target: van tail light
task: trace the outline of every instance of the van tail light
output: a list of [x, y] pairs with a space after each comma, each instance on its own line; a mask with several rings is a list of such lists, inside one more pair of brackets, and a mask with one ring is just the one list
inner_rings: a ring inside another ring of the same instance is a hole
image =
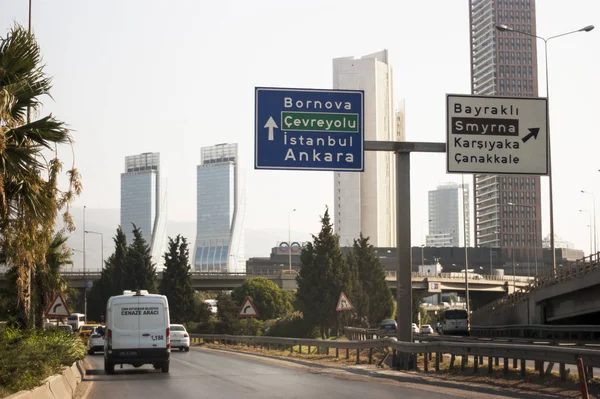
[[183, 336], [186, 338], [190, 336], [186, 333], [185, 332]]
[[108, 349], [112, 349], [112, 331], [111, 329], [107, 329], [106, 334], [106, 339], [107, 347]]
[[170, 328], [167, 328], [166, 331], [166, 348], [169, 349], [171, 348], [170, 337]]

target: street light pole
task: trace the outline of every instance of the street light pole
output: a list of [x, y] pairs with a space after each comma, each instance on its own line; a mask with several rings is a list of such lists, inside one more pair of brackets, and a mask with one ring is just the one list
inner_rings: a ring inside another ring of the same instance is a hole
[[86, 207], [84, 204], [83, 213], [83, 275], [85, 280], [86, 272], [86, 236], [85, 232], [86, 216]]
[[289, 265], [289, 269], [291, 272], [292, 268], [292, 255], [291, 230], [291, 214], [297, 210], [294, 208], [289, 212], [288, 217], [288, 245]]
[[580, 209], [579, 212], [583, 213], [587, 213], [589, 218], [589, 226], [588, 224], [589, 230], [589, 239], [590, 251], [589, 253], [591, 257], [592, 253], [592, 229], [592, 216], [590, 212], [585, 210]]
[[583, 28], [546, 38], [522, 31], [511, 28], [508, 25], [500, 24], [496, 25], [496, 29], [504, 32], [509, 31], [543, 40], [544, 44], [545, 72], [546, 94], [546, 127], [547, 131], [548, 159], [549, 195], [550, 223], [550, 243], [552, 255], [552, 261], [553, 273], [556, 274], [556, 254], [555, 247], [554, 224], [553, 190], [553, 179], [552, 166], [550, 125], [549, 104], [549, 75], [547, 42], [552, 39], [580, 32], [589, 32], [594, 29], [594, 25], [589, 25]]
[[96, 234], [101, 236], [101, 269], [99, 270], [103, 270], [104, 263], [103, 248], [104, 247], [103, 242], [103, 233], [94, 231], [90, 231], [86, 230], [85, 233], [92, 234]]
[[[597, 252], [597, 240], [596, 219], [596, 208], [595, 203], [596, 205], [595, 197], [595, 193], [582, 190], [581, 189], [581, 193], [585, 194], [590, 195], [592, 196], [593, 208], [593, 232], [594, 240], [593, 238], [594, 248], [594, 252]], [[591, 224], [591, 219], [590, 221], [590, 226]]]

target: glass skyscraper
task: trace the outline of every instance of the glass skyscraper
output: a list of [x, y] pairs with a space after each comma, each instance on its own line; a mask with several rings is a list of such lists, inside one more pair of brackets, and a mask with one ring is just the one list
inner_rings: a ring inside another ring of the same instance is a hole
[[140, 229], [144, 238], [152, 250], [152, 260], [159, 270], [164, 264], [162, 256], [166, 248], [166, 193], [161, 182], [160, 163], [159, 153], [144, 153], [125, 157], [125, 172], [121, 174], [121, 199], [120, 222], [130, 244], [133, 240], [133, 223]]
[[237, 144], [220, 144], [213, 146], [201, 148], [201, 164], [197, 168], [197, 230], [194, 254], [194, 266], [196, 271], [211, 272], [245, 272], [243, 229], [242, 223], [243, 219], [243, 191], [241, 187]]

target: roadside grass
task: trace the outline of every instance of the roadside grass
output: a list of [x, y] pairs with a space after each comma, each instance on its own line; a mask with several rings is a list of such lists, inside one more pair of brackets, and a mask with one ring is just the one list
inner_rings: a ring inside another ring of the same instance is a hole
[[[474, 371], [473, 357], [466, 364], [464, 370], [461, 370], [461, 357], [457, 355], [453, 367], [450, 369], [450, 355], [445, 355], [440, 358], [440, 372], [435, 372], [435, 353], [428, 362], [428, 371], [424, 372], [424, 355], [417, 356], [417, 369], [414, 373], [444, 381], [467, 384], [480, 384], [498, 388], [504, 388], [530, 392], [556, 395], [562, 398], [580, 397], [580, 389], [577, 371], [572, 365], [565, 381], [561, 380], [558, 371], [558, 365], [554, 366], [555, 371], [541, 378], [536, 370], [527, 368], [525, 377], [521, 377], [519, 368], [513, 368], [512, 359], [509, 363], [508, 374], [504, 374], [503, 362], [501, 358], [498, 366], [493, 365], [491, 374], [488, 370], [487, 357], [482, 364], [479, 364], [477, 372]], [[291, 351], [289, 344], [285, 347], [273, 345], [269, 348], [265, 346], [250, 346], [239, 344], [204, 343], [201, 339], [192, 344], [218, 349], [230, 349], [242, 352], [255, 353], [278, 358], [301, 359], [325, 365], [333, 365], [370, 367], [374, 368], [389, 354], [381, 369], [390, 371], [391, 355], [390, 348], [374, 350], [372, 356], [372, 364], [369, 366], [369, 349], [360, 350], [359, 363], [356, 362], [356, 350], [339, 349], [336, 358], [336, 349], [329, 349], [329, 355], [326, 348], [302, 346], [302, 353], [299, 353], [299, 346], [295, 345]], [[588, 382], [590, 392], [600, 391], [600, 379], [596, 378]]]
[[76, 361], [85, 357], [85, 347], [77, 335], [55, 330], [44, 331], [34, 330], [22, 330], [11, 328], [2, 328], [0, 332], [0, 397], [4, 397], [19, 391], [35, 388], [41, 384], [46, 378], [61, 372], [64, 366], [69, 366]]

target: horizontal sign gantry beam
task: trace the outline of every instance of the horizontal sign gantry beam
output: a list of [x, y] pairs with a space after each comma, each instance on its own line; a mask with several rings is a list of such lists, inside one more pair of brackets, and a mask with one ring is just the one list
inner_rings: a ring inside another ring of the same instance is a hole
[[440, 142], [418, 142], [396, 141], [364, 141], [365, 151], [385, 151], [409, 153], [412, 152], [421, 152], [446, 153], [446, 143]]

